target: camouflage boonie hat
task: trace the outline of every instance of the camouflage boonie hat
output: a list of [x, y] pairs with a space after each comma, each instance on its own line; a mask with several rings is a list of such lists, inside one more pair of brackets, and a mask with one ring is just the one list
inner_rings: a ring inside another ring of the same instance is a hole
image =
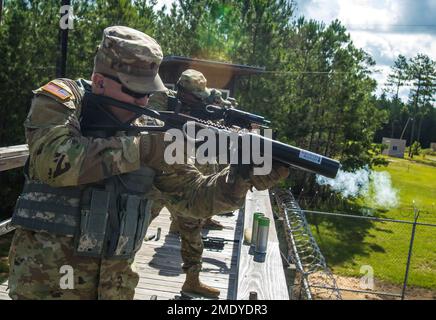
[[158, 70], [163, 57], [161, 48], [157, 42], [151, 37], [137, 30], [123, 26], [112, 26], [107, 28], [103, 32], [103, 38], [98, 48], [94, 61], [94, 72], [110, 76], [117, 77], [125, 87], [135, 92], [142, 93], [147, 93], [166, 90], [158, 74]]
[[207, 81], [203, 74], [201, 72], [191, 69], [186, 69], [181, 75], [179, 79], [176, 84], [178, 89], [182, 88], [184, 90], [191, 93], [197, 97], [203, 99], [209, 98], [210, 93], [210, 89], [206, 87]]

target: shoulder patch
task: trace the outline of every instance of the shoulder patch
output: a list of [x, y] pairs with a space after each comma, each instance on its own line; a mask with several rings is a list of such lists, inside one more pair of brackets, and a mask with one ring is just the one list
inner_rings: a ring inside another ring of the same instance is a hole
[[61, 82], [57, 81], [51, 81], [45, 85], [40, 90], [45, 91], [55, 96], [63, 101], [65, 101], [71, 98], [72, 94], [68, 87], [62, 84]]

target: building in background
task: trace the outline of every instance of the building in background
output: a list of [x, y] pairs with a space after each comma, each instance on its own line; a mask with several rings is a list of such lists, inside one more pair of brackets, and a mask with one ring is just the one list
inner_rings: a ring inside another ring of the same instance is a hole
[[406, 145], [406, 140], [400, 139], [396, 139], [383, 137], [382, 142], [383, 145], [386, 145], [386, 147], [381, 154], [391, 156], [393, 157], [404, 158], [404, 153]]

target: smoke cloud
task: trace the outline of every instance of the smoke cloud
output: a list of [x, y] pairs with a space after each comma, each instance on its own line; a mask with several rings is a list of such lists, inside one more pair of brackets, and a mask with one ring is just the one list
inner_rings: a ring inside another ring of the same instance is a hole
[[340, 193], [344, 198], [353, 197], [363, 197], [368, 204], [379, 206], [387, 208], [392, 208], [398, 206], [398, 191], [392, 187], [391, 178], [388, 172], [378, 172], [370, 170], [366, 167], [353, 172], [349, 172], [339, 170], [337, 177], [334, 179], [327, 178], [319, 175], [316, 176], [316, 182], [320, 185], [328, 185], [333, 190]]

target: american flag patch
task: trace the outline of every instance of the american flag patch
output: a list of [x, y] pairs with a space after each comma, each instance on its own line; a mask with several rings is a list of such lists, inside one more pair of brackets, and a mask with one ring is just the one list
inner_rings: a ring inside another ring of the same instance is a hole
[[48, 84], [44, 85], [41, 89], [54, 95], [62, 100], [66, 100], [71, 97], [71, 94], [66, 90], [60, 86], [53, 82], [49, 82]]

